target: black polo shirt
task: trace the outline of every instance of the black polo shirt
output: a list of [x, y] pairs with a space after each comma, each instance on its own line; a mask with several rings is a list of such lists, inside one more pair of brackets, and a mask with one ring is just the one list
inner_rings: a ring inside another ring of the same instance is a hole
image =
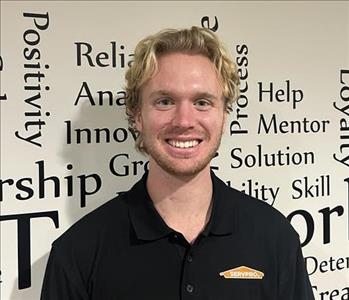
[[153, 300], [188, 300], [192, 299], [213, 300], [250, 300], [297, 300], [314, 299], [303, 259], [298, 236], [283, 215], [267, 204], [228, 187], [212, 173], [213, 189], [213, 203], [211, 219], [205, 228], [192, 245], [187, 242], [181, 233], [169, 228], [155, 209], [146, 189], [146, 175], [127, 192], [108, 202], [84, 217], [75, 224], [53, 243], [45, 275], [41, 300], [136, 300], [140, 299]]

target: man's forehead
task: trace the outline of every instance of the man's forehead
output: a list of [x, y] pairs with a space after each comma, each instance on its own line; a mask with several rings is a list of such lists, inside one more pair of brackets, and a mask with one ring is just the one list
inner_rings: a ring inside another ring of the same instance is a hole
[[[214, 65], [207, 57], [200, 55], [189, 55], [181, 53], [174, 53], [162, 57], [158, 61], [157, 67], [147, 81], [156, 81], [156, 83], [175, 87], [179, 83], [186, 84], [184, 83], [212, 86], [219, 82], [218, 73]], [[174, 83], [173, 79], [177, 80]]]

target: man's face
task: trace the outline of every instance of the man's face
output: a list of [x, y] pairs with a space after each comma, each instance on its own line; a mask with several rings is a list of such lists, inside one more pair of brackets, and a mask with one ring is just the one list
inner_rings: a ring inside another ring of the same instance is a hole
[[143, 85], [141, 92], [141, 107], [135, 118], [137, 128], [143, 137], [143, 145], [150, 156], [150, 162], [151, 166], [160, 168], [170, 174], [177, 176], [192, 176], [208, 167], [219, 146], [225, 119], [225, 113], [222, 90], [214, 64], [207, 58], [201, 55], [193, 55], [181, 53], [172, 53], [161, 56], [158, 60], [158, 70], [152, 78]]

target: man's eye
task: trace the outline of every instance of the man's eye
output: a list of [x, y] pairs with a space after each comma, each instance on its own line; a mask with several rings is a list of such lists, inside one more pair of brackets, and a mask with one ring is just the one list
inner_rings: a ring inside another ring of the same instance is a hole
[[171, 99], [167, 98], [162, 98], [164, 99], [160, 99], [155, 102], [155, 105], [159, 107], [166, 107], [174, 103], [173, 102]]
[[203, 99], [197, 99], [199, 100], [195, 101], [195, 106], [199, 109], [203, 110], [204, 109], [208, 109], [210, 107], [211, 103], [209, 100]]

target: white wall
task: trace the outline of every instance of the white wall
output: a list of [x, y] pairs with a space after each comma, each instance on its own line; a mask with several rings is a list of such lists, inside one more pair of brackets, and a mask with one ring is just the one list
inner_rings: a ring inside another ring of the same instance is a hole
[[[38, 299], [44, 271], [51, 243], [75, 221], [119, 192], [128, 189], [142, 176], [146, 159], [133, 149], [134, 139], [128, 129], [124, 114], [123, 95], [123, 77], [137, 41], [147, 35], [168, 27], [204, 26], [216, 31], [241, 68], [242, 88], [246, 88], [230, 116], [218, 156], [212, 163], [220, 177], [236, 188], [250, 193], [249, 185], [258, 190], [258, 198], [276, 207], [287, 216], [300, 235], [316, 299], [349, 299], [348, 214], [349, 190], [349, 43], [349, 2], [331, 1], [291, 2], [283, 1], [213, 2], [207, 1], [179, 2], [56, 1], [1, 1], [1, 189], [1, 299]], [[259, 165], [258, 151], [270, 157], [274, 153], [280, 153], [281, 160], [272, 166]], [[111, 135], [110, 142], [96, 142], [95, 128], [109, 128]], [[92, 132], [91, 143], [86, 143], [86, 137], [78, 144], [75, 129], [89, 128]], [[112, 91], [113, 99], [111, 106], [106, 97], [100, 106], [98, 91]], [[301, 122], [300, 131], [291, 132], [290, 121]], [[266, 130], [262, 120], [268, 126], [274, 115], [275, 125]], [[42, 178], [57, 177], [43, 184]], [[91, 92], [92, 100], [87, 97], [87, 87]]]

